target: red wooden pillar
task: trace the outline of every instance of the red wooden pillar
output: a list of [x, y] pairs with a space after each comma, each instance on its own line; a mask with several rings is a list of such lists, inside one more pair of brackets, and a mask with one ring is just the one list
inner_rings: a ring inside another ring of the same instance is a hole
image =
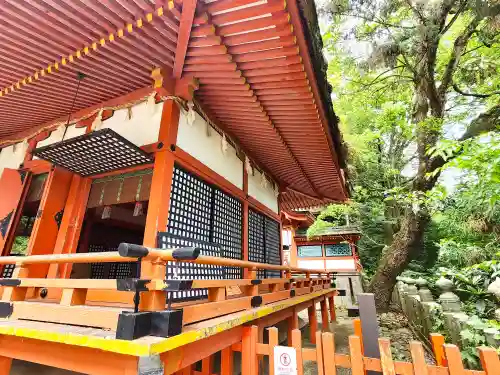
[[258, 330], [256, 326], [247, 326], [243, 328], [242, 349], [242, 375], [258, 375], [258, 362], [256, 350], [258, 339]]
[[288, 319], [288, 331], [287, 336], [288, 342], [288, 346], [292, 346], [292, 335], [294, 330], [299, 329], [298, 315], [297, 312], [295, 308], [293, 308], [292, 317], [291, 315]]
[[[38, 212], [37, 218], [34, 224], [28, 247], [28, 255], [52, 254], [56, 243], [60, 227], [62, 222], [62, 218], [69, 192], [73, 174], [71, 172], [55, 167], [50, 172], [42, 196]], [[29, 277], [38, 278], [45, 278], [49, 269], [49, 265], [32, 265], [28, 266], [29, 270]]]
[[[86, 206], [91, 186], [91, 180], [88, 178], [84, 178], [77, 175], [73, 175], [71, 181], [67, 198], [64, 208], [64, 212], [55, 244], [53, 254], [68, 254], [76, 252], [80, 234], [86, 210]], [[71, 264], [51, 264], [49, 269], [47, 278], [69, 278], [71, 271]]]
[[[249, 206], [248, 201], [246, 198], [248, 198], [248, 174], [246, 170], [245, 160], [243, 166], [243, 189], [245, 196], [245, 200], [243, 202], [243, 215], [242, 240], [243, 244], [242, 253], [242, 259], [248, 262], [249, 252], [248, 244], [249, 234], [249, 220], [248, 222]], [[248, 279], [248, 274], [249, 270], [245, 267], [243, 277]]]
[[309, 339], [312, 344], [316, 344], [316, 337], [317, 325], [316, 306], [316, 302], [313, 298], [312, 303], [312, 307], [311, 305], [308, 309], [308, 317], [309, 321], [310, 335]]
[[[156, 152], [146, 222], [144, 240], [144, 245], [150, 247], [156, 247], [157, 243], [157, 232], [166, 230], [169, 211], [169, 204], [174, 166], [174, 156], [170, 149], [171, 145], [175, 147], [177, 135], [180, 112], [178, 105], [172, 100], [168, 100], [163, 104], [163, 108], [158, 141], [164, 146]], [[153, 291], [155, 292], [143, 293], [140, 303], [140, 307], [141, 311], [156, 311], [165, 309], [166, 292], [162, 291]], [[141, 265], [141, 278], [152, 279], [164, 279], [166, 274], [166, 266], [163, 264], [155, 264], [149, 261], [143, 261]]]

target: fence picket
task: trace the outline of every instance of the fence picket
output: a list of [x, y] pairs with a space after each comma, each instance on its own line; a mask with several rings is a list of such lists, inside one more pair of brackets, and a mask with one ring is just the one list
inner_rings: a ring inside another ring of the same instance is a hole
[[359, 318], [355, 318], [353, 321], [353, 325], [354, 333], [356, 336], [360, 337], [361, 341], [361, 345], [362, 353], [364, 353], [363, 342], [362, 332], [361, 321]]
[[297, 375], [303, 375], [303, 367], [302, 348], [302, 344], [301, 331], [298, 329], [294, 329], [292, 332], [292, 346], [296, 349], [297, 367]]
[[323, 364], [324, 366], [325, 375], [336, 375], [337, 371], [336, 372], [335, 349], [335, 345], [334, 334], [329, 332], [322, 333]]
[[420, 375], [428, 375], [429, 371], [427, 365], [425, 361], [424, 351], [423, 347], [421, 343], [413, 340], [410, 344], [410, 349], [413, 362], [414, 373]]
[[481, 362], [483, 370], [485, 371], [486, 375], [490, 375], [497, 374], [500, 370], [500, 361], [497, 353], [495, 349], [487, 347], [480, 347], [478, 349]]
[[350, 335], [349, 338], [350, 357], [351, 363], [352, 375], [364, 375], [364, 367], [363, 355], [361, 349], [361, 339], [357, 336]]
[[274, 347], [279, 345], [278, 333], [278, 329], [275, 327], [270, 327], [272, 328], [268, 328], [269, 346], [269, 375], [274, 375]]
[[317, 331], [316, 334], [316, 358], [318, 373], [318, 375], [324, 375], [324, 368], [323, 355], [322, 342], [321, 331]]
[[[335, 353], [335, 338], [333, 333], [317, 331], [314, 336], [316, 343], [315, 348], [303, 348], [301, 331], [295, 328], [291, 333], [291, 346], [296, 350], [297, 360], [297, 375], [304, 375], [304, 361], [312, 361], [317, 363], [317, 375], [337, 375], [337, 368], [351, 368], [351, 375], [364, 375], [373, 371], [387, 375], [488, 375], [499, 374], [500, 360], [495, 349], [486, 347], [478, 348], [483, 370], [466, 370], [463, 365], [459, 348], [454, 345], [442, 345], [444, 356], [441, 356], [442, 362], [448, 365], [443, 366], [426, 364], [422, 342], [414, 341], [410, 342], [411, 362], [394, 361], [392, 357], [391, 343], [389, 339], [383, 338], [378, 339], [378, 348], [380, 352], [380, 359], [365, 356], [362, 351], [362, 343], [360, 337], [353, 335], [349, 336], [349, 355]], [[258, 375], [257, 360], [258, 354], [269, 355], [269, 375], [274, 375], [274, 348], [279, 345], [277, 328], [268, 328], [269, 338], [269, 344], [261, 343], [262, 339], [258, 337], [258, 330], [256, 326], [244, 328], [242, 342], [222, 350], [220, 375], [230, 375], [233, 371], [232, 355], [234, 351], [242, 351], [242, 375]], [[204, 359], [201, 372], [184, 369], [177, 375], [211, 375], [211, 368], [210, 357]], [[433, 343], [439, 343], [441, 335], [433, 335], [438, 338]]]
[[385, 338], [379, 338], [378, 341], [380, 350], [381, 358], [381, 362], [382, 370], [384, 375], [396, 375], [394, 363], [392, 358], [392, 354], [390, 344], [390, 340]]
[[462, 361], [460, 352], [457, 346], [450, 344], [445, 344], [444, 349], [449, 370], [450, 374], [455, 375], [460, 375], [464, 374], [464, 369]]
[[439, 366], [446, 366], [446, 361], [444, 357], [444, 350], [443, 346], [445, 343], [444, 336], [440, 334], [432, 333], [430, 334], [430, 338], [432, 345], [432, 349], [435, 357], [436, 363]]

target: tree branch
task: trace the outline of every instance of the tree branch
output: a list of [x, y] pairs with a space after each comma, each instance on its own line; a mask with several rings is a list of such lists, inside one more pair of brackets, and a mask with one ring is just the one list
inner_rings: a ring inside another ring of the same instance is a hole
[[491, 108], [487, 111], [481, 114], [473, 120], [469, 125], [465, 132], [459, 140], [462, 141], [472, 138], [487, 132], [496, 130], [500, 130], [499, 126], [500, 122], [500, 103], [495, 106]]
[[418, 8], [413, 6], [411, 2], [411, 0], [405, 0], [407, 4], [409, 7], [421, 22], [425, 23], [426, 22], [426, 18], [424, 16], [418, 9]]
[[406, 26], [394, 24], [385, 21], [377, 18], [373, 18], [365, 16], [362, 15], [358, 13], [357, 14], [346, 12], [348, 13], [338, 12], [331, 12], [339, 16], [344, 16], [358, 18], [362, 19], [369, 22], [373, 22], [379, 24], [383, 26], [390, 27], [405, 29], [415, 29], [415, 26]]
[[[458, 141], [464, 141], [473, 138], [489, 131], [500, 130], [498, 126], [500, 122], [500, 104], [498, 104], [484, 113], [473, 119], [462, 136]], [[429, 173], [433, 172], [442, 167], [448, 162], [461, 154], [462, 150], [458, 150], [454, 155], [446, 159], [440, 156], [433, 157], [428, 164], [425, 172]], [[441, 173], [435, 173], [432, 178], [427, 178], [424, 180], [421, 178], [416, 178], [414, 182], [414, 186], [416, 185], [422, 190], [422, 185], [426, 185], [428, 188], [432, 188], [435, 184]]]
[[500, 95], [500, 91], [496, 91], [488, 94], [468, 93], [463, 91], [459, 88], [457, 84], [453, 83], [452, 86], [455, 91], [460, 94], [464, 96], [468, 96], [480, 98], [487, 98], [496, 95]]
[[464, 10], [468, 2], [467, 0], [466, 0], [461, 3], [459, 8], [454, 15], [447, 25], [446, 25], [441, 33], [443, 35], [447, 32], [458, 18], [459, 16]]
[[441, 80], [441, 84], [438, 89], [439, 96], [444, 97], [448, 88], [452, 81], [453, 74], [458, 66], [460, 59], [465, 49], [470, 38], [476, 30], [476, 29], [483, 17], [478, 15], [469, 23], [463, 33], [455, 40], [453, 50], [444, 72]]

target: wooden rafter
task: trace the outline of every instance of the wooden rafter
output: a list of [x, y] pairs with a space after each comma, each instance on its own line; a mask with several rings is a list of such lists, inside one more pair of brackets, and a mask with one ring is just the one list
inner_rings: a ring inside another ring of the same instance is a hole
[[[240, 104], [248, 109], [248, 104], [255, 103], [261, 111], [252, 116], [238, 113], [228, 116], [227, 112], [218, 114], [214, 112], [219, 119], [224, 122], [229, 121], [234, 124], [246, 125], [250, 121], [254, 123], [259, 123], [270, 125], [287, 152], [288, 156], [303, 176], [310, 190], [318, 197], [323, 197], [311, 181], [310, 177], [292, 151], [281, 133], [267, 113], [262, 101], [246, 83], [247, 90], [245, 95], [236, 95], [232, 92], [217, 91], [207, 92], [206, 87], [200, 91], [198, 96], [206, 103], [210, 103], [211, 107], [218, 102], [229, 102], [231, 106]], [[220, 76], [221, 78], [234, 77], [243, 77], [245, 82], [252, 83], [247, 78], [249, 74], [240, 68], [239, 60], [247, 61], [243, 56], [247, 56], [248, 61], [254, 61], [256, 54], [264, 54], [268, 57], [274, 57], [275, 51], [250, 52], [260, 48], [264, 49], [269, 48], [269, 42], [260, 42], [244, 44], [240, 47], [226, 47], [225, 38], [221, 38], [220, 44], [207, 47], [196, 48], [196, 56], [203, 57], [211, 54], [215, 51], [226, 51], [217, 55], [224, 59], [229, 56], [228, 60], [232, 62], [224, 64], [225, 71]], [[272, 41], [273, 46], [293, 50], [297, 55], [297, 47], [287, 47], [293, 39], [290, 35]], [[220, 37], [220, 27], [214, 24], [214, 19], [208, 17], [205, 27], [213, 26], [213, 36]], [[219, 69], [214, 66], [211, 72], [196, 72], [200, 80], [204, 77], [217, 77], [213, 69]], [[278, 6], [279, 2], [272, 2], [272, 10], [279, 13], [283, 11], [284, 3], [281, 3], [281, 8]], [[257, 13], [253, 10], [243, 9], [241, 17], [253, 16]], [[269, 10], [258, 7], [258, 13], [264, 13]], [[190, 65], [185, 70], [192, 71], [196, 65]], [[278, 67], [270, 74], [276, 74], [282, 68]], [[260, 24], [267, 21], [257, 20], [248, 22], [252, 23], [256, 22]], [[305, 78], [303, 71], [300, 78]], [[232, 17], [227, 21], [234, 21]], [[292, 59], [290, 63], [297, 61]], [[263, 97], [264, 100], [269, 98]]]

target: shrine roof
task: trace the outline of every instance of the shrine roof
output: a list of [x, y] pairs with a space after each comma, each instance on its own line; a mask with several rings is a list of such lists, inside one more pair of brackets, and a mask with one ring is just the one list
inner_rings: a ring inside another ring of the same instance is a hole
[[[7, 0], [0, 5], [0, 146], [21, 141], [52, 125], [89, 108], [98, 108], [101, 104], [151, 86], [151, 70], [159, 67], [171, 72], [172, 78], [178, 80], [196, 79], [200, 85], [194, 96], [208, 116], [236, 140], [244, 151], [286, 188], [281, 204], [287, 209], [322, 205], [348, 198], [342, 169], [345, 165], [343, 148], [337, 120], [332, 105], [315, 5], [313, 0], [174, 0], [113, 0], [104, 2], [95, 0], [38, 0], [22, 2]], [[84, 73], [86, 78], [78, 82], [77, 73]], [[72, 102], [79, 84], [78, 95]]]

